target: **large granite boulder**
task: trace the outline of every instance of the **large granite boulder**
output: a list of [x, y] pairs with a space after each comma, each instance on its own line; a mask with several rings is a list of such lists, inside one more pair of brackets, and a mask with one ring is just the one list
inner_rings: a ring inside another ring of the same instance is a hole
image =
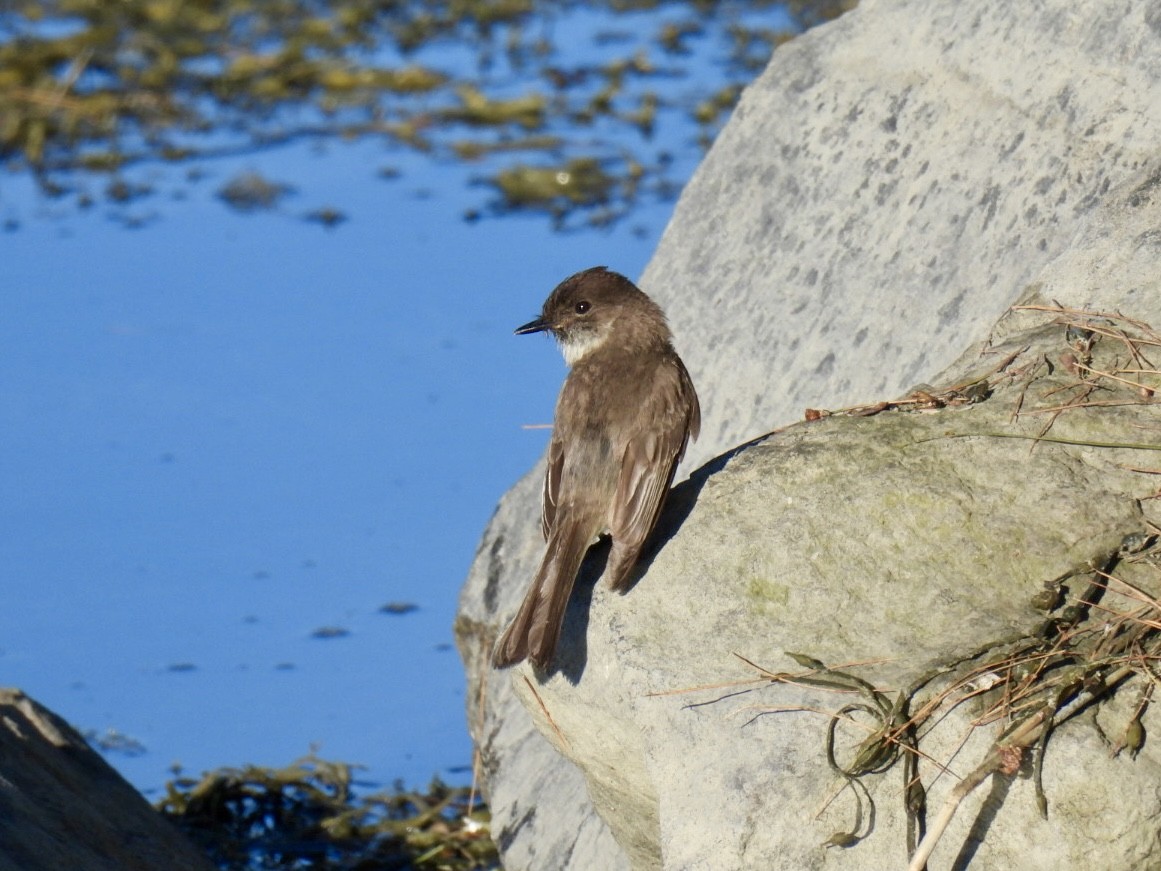
[[[692, 180], [641, 283], [666, 309], [703, 403], [703, 435], [687, 456], [687, 469], [709, 463], [674, 494], [641, 582], [625, 597], [581, 582], [561, 640], [561, 671], [543, 682], [529, 670], [488, 671], [489, 644], [517, 604], [540, 558], [538, 467], [505, 496], [490, 523], [461, 599], [458, 638], [469, 674], [472, 730], [483, 752], [495, 833], [507, 868], [899, 867], [905, 862], [896, 777], [871, 787], [878, 797], [876, 833], [849, 850], [820, 846], [840, 824], [813, 818], [836, 785], [822, 758], [818, 715], [772, 714], [747, 727], [743, 706], [829, 708], [813, 693], [780, 686], [757, 698], [686, 708], [706, 696], [657, 694], [755, 676], [733, 653], [776, 671], [795, 669], [782, 652], [800, 650], [832, 664], [888, 658], [867, 680], [897, 688], [923, 670], [1031, 625], [1030, 597], [1044, 581], [1098, 559], [1143, 523], [1137, 503], [1156, 483], [1121, 466], [1148, 467], [1149, 459], [1117, 451], [954, 434], [1039, 432], [1031, 404], [1013, 432], [1008, 421], [1018, 401], [1062, 388], [1081, 371], [1059, 363], [1069, 346], [1056, 314], [1031, 311], [1000, 320], [1012, 302], [1115, 311], [1161, 325], [1161, 12], [1150, 4], [878, 0], [779, 49]], [[1069, 723], [1054, 736], [1042, 776], [1052, 812], [1043, 822], [1022, 781], [994, 815], [964, 810], [935, 857], [945, 863], [977, 853], [984, 867], [1144, 867], [1156, 862], [1156, 756], [1110, 761], [1090, 727]], [[904, 397], [918, 381], [948, 387], [975, 381], [1003, 358], [980, 354], [989, 333], [1015, 357], [986, 400], [922, 415], [900, 411], [816, 420], [722, 458], [736, 446], [802, 417], [805, 407], [832, 408]], [[1062, 415], [1054, 433], [1107, 441], [1157, 441], [1155, 406]], [[929, 737], [932, 759], [946, 758], [966, 713]], [[955, 779], [922, 771], [936, 798]], [[1033, 360], [1058, 361], [1034, 373]]]

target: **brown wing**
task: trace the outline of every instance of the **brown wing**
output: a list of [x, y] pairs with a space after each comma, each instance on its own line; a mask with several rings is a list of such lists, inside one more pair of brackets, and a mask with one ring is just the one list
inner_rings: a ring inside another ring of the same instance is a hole
[[564, 449], [563, 440], [558, 437], [555, 432], [550, 442], [542, 498], [542, 534], [546, 542], [554, 522], [559, 501], [561, 479], [564, 462]]
[[696, 438], [700, 428], [700, 409], [695, 390], [683, 365], [675, 357], [673, 367], [662, 370], [663, 385], [652, 393], [656, 407], [654, 414], [642, 416], [650, 423], [649, 428], [630, 438], [623, 457], [610, 527], [613, 546], [609, 561], [609, 579], [613, 589], [624, 589], [642, 548], [656, 523], [675, 472], [690, 438]]

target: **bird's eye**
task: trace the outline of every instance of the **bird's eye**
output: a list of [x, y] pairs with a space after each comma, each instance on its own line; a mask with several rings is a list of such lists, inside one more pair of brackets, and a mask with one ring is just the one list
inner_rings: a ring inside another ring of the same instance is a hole
[[591, 309], [591, 304], [587, 301], [579, 301], [575, 306], [575, 312], [582, 315], [587, 313]]

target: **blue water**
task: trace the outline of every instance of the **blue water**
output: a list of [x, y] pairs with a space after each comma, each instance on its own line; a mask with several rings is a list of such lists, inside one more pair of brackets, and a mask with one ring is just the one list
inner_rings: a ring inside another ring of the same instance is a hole
[[[250, 157], [201, 162], [209, 177], [191, 188], [174, 169], [158, 168], [158, 194], [126, 208], [148, 219], [143, 229], [127, 230], [103, 204], [84, 214], [40, 197], [27, 178], [0, 176], [0, 219], [18, 218], [19, 229], [0, 236], [0, 685], [18, 686], [83, 730], [128, 740], [109, 760], [141, 790], [154, 796], [176, 765], [191, 775], [226, 765], [281, 765], [307, 753], [366, 765], [364, 781], [422, 786], [434, 775], [465, 783], [471, 759], [460, 662], [451, 644], [456, 597], [496, 499], [537, 460], [547, 434], [521, 425], [549, 422], [564, 366], [552, 342], [513, 335], [561, 277], [600, 263], [636, 277], [647, 264], [673, 203], [652, 201], [609, 230], [559, 234], [541, 216], [462, 221], [488, 194], [470, 183], [477, 171], [364, 142], [320, 149], [305, 142]], [[221, 183], [248, 168], [298, 189], [275, 214], [238, 216], [213, 197]], [[657, 143], [677, 153], [673, 177], [685, 180], [699, 159], [689, 124]], [[341, 208], [349, 219], [333, 232], [298, 217], [321, 204]], [[378, 611], [392, 601], [419, 608], [401, 616]], [[383, 164], [403, 170], [393, 182], [375, 177]], [[347, 633], [321, 640], [312, 634], [332, 627]]]

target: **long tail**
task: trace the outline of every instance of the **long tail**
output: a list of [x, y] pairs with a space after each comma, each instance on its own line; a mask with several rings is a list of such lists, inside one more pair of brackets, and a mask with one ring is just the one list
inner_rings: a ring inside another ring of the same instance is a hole
[[493, 666], [499, 668], [511, 666], [527, 658], [540, 670], [547, 670], [552, 663], [566, 608], [577, 574], [593, 537], [587, 524], [574, 522], [571, 518], [558, 517], [549, 536], [545, 555], [518, 612], [501, 637], [493, 654]]

